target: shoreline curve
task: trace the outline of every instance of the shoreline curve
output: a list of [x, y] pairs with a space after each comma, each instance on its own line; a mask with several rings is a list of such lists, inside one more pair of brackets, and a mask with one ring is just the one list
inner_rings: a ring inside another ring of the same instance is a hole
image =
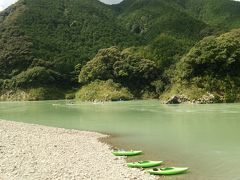
[[136, 179], [143, 180], [152, 180], [156, 179], [145, 172], [138, 169], [132, 169], [127, 167], [125, 159], [121, 157], [116, 157], [111, 154], [111, 146], [99, 140], [108, 136], [100, 133], [59, 128], [29, 124], [19, 122], [0, 120], [0, 179], [4, 180], [32, 179], [36, 180], [51, 179], [85, 180], [83, 179], [112, 180], [132, 180]]

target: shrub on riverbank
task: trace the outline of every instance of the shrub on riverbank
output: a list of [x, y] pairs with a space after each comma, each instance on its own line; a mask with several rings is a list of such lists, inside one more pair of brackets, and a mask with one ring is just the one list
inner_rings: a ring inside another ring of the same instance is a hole
[[133, 96], [128, 89], [123, 87], [119, 84], [113, 82], [113, 80], [110, 80], [104, 81], [97, 80], [87, 85], [82, 87], [76, 94], [76, 99], [83, 101], [109, 101], [128, 100], [132, 100], [133, 98]]
[[9, 90], [1, 91], [0, 94], [0, 100], [9, 101], [32, 101], [45, 100], [49, 100], [64, 99], [64, 92], [58, 89], [54, 88], [44, 88], [40, 87], [42, 88], [21, 89], [13, 90]]

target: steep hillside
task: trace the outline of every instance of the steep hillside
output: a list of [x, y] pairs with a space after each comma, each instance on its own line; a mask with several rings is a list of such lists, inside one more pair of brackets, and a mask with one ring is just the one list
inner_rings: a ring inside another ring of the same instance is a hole
[[170, 3], [164, 0], [138, 0], [134, 1], [130, 0], [125, 0], [120, 4], [115, 7], [119, 14], [119, 19], [122, 23], [130, 32], [134, 33], [142, 38], [143, 40], [144, 47], [136, 50], [132, 50], [157, 61], [160, 66], [167, 67], [176, 61], [181, 56], [197, 41], [209, 34], [211, 34], [211, 28], [201, 21], [194, 18], [190, 15], [183, 11], [177, 6], [175, 2]]
[[[149, 4], [153, 5], [151, 9], [157, 9], [161, 11], [158, 6], [157, 4], [163, 4], [167, 5], [184, 12], [192, 16], [197, 19], [202, 21], [210, 25], [226, 27], [227, 28], [235, 28], [240, 26], [239, 17], [240, 19], [240, 2], [233, 0], [149, 0], [151, 1], [143, 0], [124, 0], [121, 4], [120, 6], [116, 6], [119, 12], [123, 12], [134, 7], [137, 8], [142, 6], [145, 5], [149, 6]], [[167, 7], [166, 11], [170, 10]], [[164, 5], [161, 7], [165, 7]], [[172, 13], [171, 11], [168, 13]]]
[[[109, 92], [113, 89], [120, 90], [126, 88], [135, 98], [146, 97], [157, 97], [166, 90], [175, 89], [181, 90], [182, 86], [175, 88], [172, 83], [180, 84], [178, 80], [187, 83], [195, 83], [197, 78], [204, 82], [210, 73], [210, 79], [219, 80], [220, 75], [210, 68], [211, 64], [207, 64], [195, 69], [195, 62], [199, 57], [206, 58], [208, 54], [212, 54], [212, 48], [218, 49], [225, 45], [217, 37], [207, 41], [202, 39], [208, 36], [216, 36], [233, 28], [240, 27], [240, 3], [226, 0], [125, 0], [117, 5], [106, 5], [97, 0], [19, 0], [18, 2], [0, 13], [0, 99], [30, 100], [51, 99], [63, 98], [67, 91], [75, 91], [83, 86], [85, 87], [84, 92], [92, 88], [98, 89], [96, 84], [102, 84], [104, 89], [109, 88]], [[233, 89], [237, 88], [236, 74], [229, 73], [221, 78], [222, 88], [218, 87], [217, 93], [222, 94], [224, 87], [228, 87], [223, 79], [230, 78], [229, 82], [234, 82]], [[186, 77], [181, 75], [189, 72], [188, 67], [196, 73], [200, 68], [206, 73]], [[228, 45], [220, 54], [226, 51], [233, 52], [240, 47], [238, 43], [233, 46]], [[229, 66], [225, 74], [235, 68], [235, 66]], [[218, 66], [226, 60], [228, 65], [227, 54]], [[212, 56], [211, 61], [215, 61], [219, 56]], [[209, 49], [204, 49], [209, 43], [213, 46]], [[199, 86], [204, 92], [209, 90], [205, 87]], [[203, 51], [204, 57], [197, 54]], [[187, 59], [191, 59], [191, 63], [187, 64]], [[231, 35], [237, 40], [239, 36]], [[193, 46], [195, 47], [186, 55]]]
[[211, 36], [205, 38], [194, 46], [189, 52], [186, 56], [184, 56], [178, 64], [176, 70], [172, 71], [172, 80], [173, 78], [172, 87], [168, 91], [169, 95], [178, 94], [184, 95], [192, 100], [196, 100], [200, 97], [205, 94], [212, 94], [214, 98], [213, 101], [216, 102], [240, 102], [240, 29], [229, 32], [217, 37]]
[[239, 2], [232, 0], [176, 0], [179, 5], [187, 12], [192, 15], [196, 18], [201, 20], [209, 24], [213, 25], [217, 25], [223, 27], [229, 28], [229, 29], [233, 28], [240, 27], [240, 20], [239, 22], [240, 16], [240, 2]]
[[174, 7], [174, 3], [170, 3], [164, 0], [140, 0], [134, 1], [126, 0], [117, 6], [121, 9], [119, 17], [123, 22], [123, 23], [128, 29], [137, 34], [142, 34], [147, 41], [151, 41], [157, 36], [162, 33], [167, 33], [175, 35], [173, 36], [187, 37], [187, 36], [191, 39], [199, 38], [201, 30], [202, 30], [207, 26], [203, 22], [196, 20], [186, 13], [180, 11]]
[[[0, 66], [1, 68], [0, 77], [3, 90], [12, 89], [19, 89], [36, 88], [44, 86], [50, 87], [51, 86], [59, 88], [68, 88], [72, 86], [71, 81], [72, 77], [71, 74], [76, 64], [84, 64], [95, 55], [98, 50], [102, 48], [117, 45], [121, 47], [128, 47], [135, 43], [135, 37], [118, 25], [113, 11], [106, 5], [96, 0], [73, 0], [69, 1], [63, 0], [57, 0], [53, 1], [45, 0], [20, 0], [19, 2], [0, 13]], [[42, 74], [50, 74], [49, 81], [44, 81]], [[27, 81], [24, 83], [18, 83], [19, 76], [21, 76], [21, 81]], [[34, 76], [28, 77], [33, 72], [37, 72]]]

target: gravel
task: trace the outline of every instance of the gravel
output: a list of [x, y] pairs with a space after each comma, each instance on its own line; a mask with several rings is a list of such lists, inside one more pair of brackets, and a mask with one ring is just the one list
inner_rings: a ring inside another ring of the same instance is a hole
[[131, 169], [127, 167], [124, 158], [114, 157], [111, 153], [111, 148], [106, 144], [99, 141], [99, 138], [108, 137], [105, 135], [93, 132], [88, 132], [48, 127], [37, 125], [33, 125], [15, 122], [0, 120], [0, 180], [48, 180], [52, 179], [57, 180], [82, 180], [86, 179], [91, 180], [121, 180], [125, 179], [132, 180], [136, 179], [141, 180], [151, 180], [155, 179], [154, 177], [149, 175], [145, 172], [138, 169]]

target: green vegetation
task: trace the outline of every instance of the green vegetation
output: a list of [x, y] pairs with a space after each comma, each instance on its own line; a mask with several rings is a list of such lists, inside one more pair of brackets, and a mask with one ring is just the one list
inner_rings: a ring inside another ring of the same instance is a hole
[[29, 89], [25, 89], [7, 90], [2, 90], [0, 94], [0, 100], [9, 101], [23, 101], [21, 100], [29, 101], [48, 100], [63, 99], [64, 97], [64, 93], [58, 89], [54, 88], [33, 88]]
[[136, 44], [136, 37], [120, 26], [117, 22], [114, 11], [106, 5], [95, 0], [74, 0], [70, 1], [62, 0], [51, 1], [47, 0], [21, 0], [1, 13], [0, 14], [0, 77], [1, 81], [8, 82], [6, 88], [6, 82], [3, 88], [14, 89], [28, 89], [49, 86], [59, 90], [64, 89], [69, 89], [78, 86], [74, 67], [78, 64], [84, 64], [95, 55], [99, 49], [116, 45], [120, 47], [127, 47]]
[[116, 82], [121, 84], [124, 86], [129, 88], [133, 94], [137, 97], [141, 96], [141, 92], [149, 86], [154, 87], [150, 84], [157, 79], [159, 70], [154, 62], [150, 60], [141, 58], [141, 57], [134, 56], [128, 53], [120, 51], [117, 47], [110, 47], [112, 48], [104, 49], [100, 50], [96, 56], [83, 67], [80, 73], [79, 78], [79, 82], [85, 84], [89, 83], [98, 79], [101, 80], [105, 80], [112, 79]]
[[183, 10], [192, 15], [196, 18], [201, 20], [207, 23], [212, 25], [224, 27], [228, 29], [231, 28], [235, 28], [240, 26], [240, 20], [239, 22], [240, 14], [240, 10], [239, 12], [240, 7], [240, 3], [236, 1], [232, 0], [184, 0], [182, 1], [177, 1], [177, 2]]
[[114, 6], [119, 12], [118, 18], [126, 29], [140, 37], [141, 37], [142, 41], [141, 46], [136, 47], [132, 48], [132, 52], [139, 54], [144, 57], [154, 60], [160, 68], [164, 69], [169, 68], [169, 66], [173, 64], [185, 53], [193, 46], [195, 42], [199, 40], [206, 35], [211, 28], [203, 22], [193, 18], [192, 16], [184, 12], [179, 8], [173, 7], [173, 3], [168, 3], [168, 1], [162, 0], [141, 0], [135, 1], [129, 0], [124, 0], [120, 5]]
[[84, 101], [111, 101], [128, 100], [132, 100], [133, 98], [133, 96], [127, 88], [123, 88], [120, 84], [115, 83], [111, 80], [103, 81], [97, 80], [85, 86], [84, 86], [77, 92], [76, 97], [78, 99]]
[[228, 102], [239, 101], [239, 60], [238, 49], [240, 49], [238, 34], [239, 30], [235, 30], [228, 33], [232, 28], [240, 28], [240, 3], [226, 0], [125, 0], [117, 5], [106, 5], [96, 0], [57, 0], [53, 1], [45, 0], [20, 0], [15, 4], [0, 13], [0, 93], [5, 100], [9, 96], [30, 100], [63, 98], [74, 98], [77, 89], [96, 88], [90, 84], [99, 80], [106, 82], [110, 79], [121, 87], [126, 87], [135, 98], [151, 98], [168, 97], [174, 93], [185, 93], [192, 99], [196, 99], [208, 92], [214, 94], [218, 102]]
[[[213, 36], [205, 38], [193, 47], [187, 55], [183, 57], [177, 65], [177, 70], [173, 75], [173, 89], [180, 89], [180, 91], [184, 91], [185, 88], [182, 86], [190, 85], [194, 87], [211, 93], [215, 95], [217, 100], [221, 102], [232, 102], [239, 101], [240, 95], [240, 34], [240, 30], [234, 30], [230, 32], [217, 37], [213, 37]], [[176, 84], [181, 84], [181, 86], [177, 88]], [[185, 95], [191, 96], [191, 92]]]
[[14, 77], [13, 78], [14, 83], [16, 87], [24, 88], [31, 87], [38, 87], [39, 85], [46, 86], [59, 81], [62, 79], [60, 74], [57, 73], [51, 70], [47, 70], [46, 68], [37, 66], [33, 68], [30, 68], [26, 71], [21, 72], [21, 73]]

